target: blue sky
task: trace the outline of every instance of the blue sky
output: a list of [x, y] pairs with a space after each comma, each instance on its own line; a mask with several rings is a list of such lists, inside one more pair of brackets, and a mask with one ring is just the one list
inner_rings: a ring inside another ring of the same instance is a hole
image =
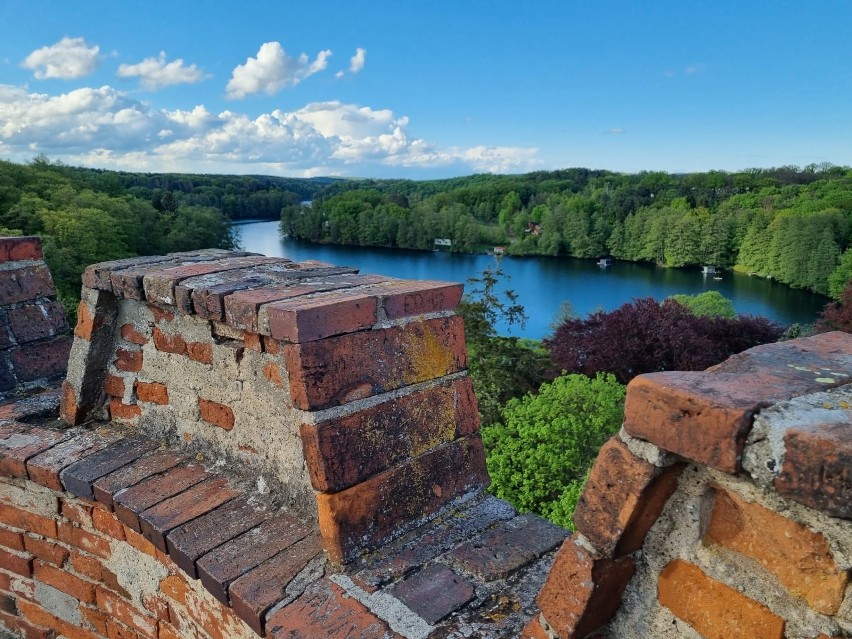
[[626, 172], [653, 170], [678, 172], [821, 163], [852, 165], [852, 45], [852, 4], [847, 2], [681, 1], [524, 2], [504, 0], [479, 1], [307, 2], [89, 1], [0, 0], [0, 158], [26, 162], [39, 152], [69, 164], [145, 171], [433, 178], [481, 172], [518, 172], [579, 166]]

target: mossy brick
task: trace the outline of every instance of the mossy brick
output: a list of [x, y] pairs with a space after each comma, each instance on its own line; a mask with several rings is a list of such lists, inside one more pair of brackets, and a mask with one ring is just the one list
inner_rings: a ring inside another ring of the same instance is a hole
[[312, 534], [297, 542], [290, 547], [252, 569], [244, 575], [235, 580], [230, 586], [229, 591], [234, 612], [256, 632], [262, 635], [264, 631], [264, 617], [267, 611], [287, 596], [286, 588], [295, 577], [315, 558], [322, 553], [322, 545], [318, 535]]
[[29, 478], [40, 485], [59, 491], [64, 490], [59, 476], [63, 469], [78, 461], [102, 450], [120, 439], [122, 435], [115, 431], [83, 431], [72, 438], [58, 443], [47, 450], [28, 459], [26, 465]]
[[447, 503], [467, 493], [485, 488], [489, 483], [481, 440], [477, 434], [448, 443], [380, 473], [356, 485], [336, 493], [319, 493], [317, 498], [320, 529], [327, 553], [335, 562], [347, 562], [361, 552], [375, 549], [407, 528], [426, 519]]
[[94, 499], [93, 485], [94, 481], [134, 461], [143, 455], [157, 448], [160, 443], [144, 437], [131, 437], [121, 440], [63, 469], [60, 474], [61, 481], [68, 492], [87, 499]]
[[176, 528], [169, 533], [166, 540], [170, 557], [191, 577], [197, 578], [196, 560], [206, 553], [262, 523], [270, 516], [266, 509], [252, 504], [242, 497], [237, 497], [208, 513]]
[[72, 437], [68, 432], [50, 430], [38, 427], [32, 427], [22, 424], [13, 424], [14, 430], [3, 432], [0, 442], [0, 474], [11, 477], [24, 478], [30, 478], [25, 464], [28, 460], [62, 442]]
[[225, 477], [212, 477], [158, 503], [139, 513], [140, 530], [143, 536], [163, 552], [167, 552], [166, 535], [175, 528], [211, 511], [241, 494], [241, 492], [231, 486]]
[[848, 579], [847, 572], [838, 568], [832, 556], [828, 541], [822, 534], [809, 530], [804, 526], [758, 504], [747, 501], [732, 492], [717, 487], [714, 494], [713, 509], [705, 535], [705, 542], [716, 544], [756, 560], [763, 568], [773, 574], [784, 587], [805, 599], [813, 610], [826, 615], [836, 615], [842, 602]]
[[56, 295], [56, 291], [51, 274], [47, 266], [42, 262], [7, 262], [0, 264], [0, 306], [14, 304], [28, 301], [41, 297], [50, 297]]
[[35, 303], [8, 309], [7, 314], [9, 325], [17, 343], [24, 343], [47, 338], [66, 333], [68, 329], [67, 317], [63, 307], [58, 301], [42, 300]]
[[601, 449], [593, 466], [588, 480], [575, 509], [573, 520], [577, 530], [587, 537], [599, 552], [608, 557], [625, 555], [641, 548], [647, 533], [656, 521], [669, 498], [677, 488], [677, 481], [683, 469], [681, 464], [664, 468], [659, 468], [633, 455], [624, 443], [616, 436], [610, 439]]
[[0, 238], [0, 263], [28, 260], [42, 260], [43, 256], [42, 243], [40, 238], [36, 236], [20, 236], [16, 237], [4, 237]]
[[626, 396], [624, 428], [631, 436], [646, 440], [691, 460], [728, 473], [739, 473], [746, 438], [752, 426], [754, 414], [761, 409], [781, 401], [852, 381], [852, 335], [836, 332], [755, 347], [732, 357], [721, 364], [702, 372], [665, 372], [640, 375], [629, 383]]
[[362, 331], [301, 344], [286, 344], [284, 350], [289, 376], [291, 397], [295, 406], [303, 410], [314, 410], [339, 405], [420, 382], [436, 379], [465, 369], [467, 362], [462, 318], [455, 316], [410, 323], [379, 330]]
[[333, 336], [362, 330], [372, 327], [377, 321], [378, 299], [358, 289], [318, 294], [271, 303], [266, 308], [270, 337], [284, 341], [298, 343], [308, 342]]
[[204, 587], [220, 601], [227, 604], [229, 602], [228, 591], [230, 583], [253, 568], [280, 553], [310, 534], [311, 530], [305, 522], [290, 514], [280, 513], [271, 516], [264, 522], [230, 541], [226, 542], [199, 558], [196, 563], [198, 575]]
[[516, 570], [560, 545], [569, 532], [532, 514], [525, 514], [507, 521], [501, 521], [472, 541], [467, 542], [452, 550], [446, 557], [447, 561], [487, 581], [506, 578]]
[[393, 587], [391, 593], [428, 623], [434, 625], [472, 600], [475, 596], [475, 589], [470, 582], [442, 564], [432, 563]]
[[676, 616], [685, 621], [704, 637], [724, 637], [728, 639], [783, 639], [785, 622], [768, 608], [734, 589], [709, 577], [699, 567], [677, 558], [668, 564], [660, 575], [658, 585], [658, 601]]
[[591, 553], [568, 539], [562, 546], [556, 556], [546, 580], [536, 599], [539, 608], [548, 625], [562, 638], [585, 637], [608, 622], [621, 604], [621, 597], [635, 570], [635, 561], [630, 556], [617, 560], [600, 557]]
[[72, 338], [64, 336], [45, 341], [33, 342], [18, 347], [9, 351], [10, 360], [16, 376], [19, 381], [32, 381], [47, 377], [53, 377], [65, 373], [67, 368], [69, 355], [72, 345]]
[[437, 446], [473, 432], [468, 423], [475, 420], [474, 407], [467, 403], [466, 385], [450, 381], [433, 387], [387, 401], [351, 414], [301, 426], [301, 434], [305, 459], [313, 486], [318, 491], [335, 492], [355, 484], [405, 459], [415, 457]]
[[176, 495], [212, 476], [200, 464], [183, 464], [142, 480], [130, 487], [113, 494], [113, 506], [119, 520], [135, 532], [140, 532], [140, 526], [138, 514], [172, 496]]

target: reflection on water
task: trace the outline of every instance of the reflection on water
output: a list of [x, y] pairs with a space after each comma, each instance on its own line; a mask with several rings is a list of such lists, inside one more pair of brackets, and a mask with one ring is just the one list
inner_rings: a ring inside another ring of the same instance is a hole
[[298, 261], [313, 259], [360, 268], [362, 273], [383, 274], [401, 278], [464, 281], [479, 274], [485, 268], [499, 266], [510, 277], [507, 286], [515, 291], [529, 318], [525, 328], [513, 330], [513, 334], [540, 339], [551, 331], [549, 326], [564, 300], [569, 301], [575, 312], [582, 316], [599, 309], [611, 310], [636, 297], [653, 297], [659, 300], [677, 293], [694, 294], [714, 289], [733, 300], [737, 312], [766, 316], [784, 325], [812, 322], [827, 300], [822, 296], [788, 287], [769, 280], [728, 272], [723, 273], [721, 281], [702, 274], [699, 269], [666, 269], [647, 264], [619, 262], [608, 268], [600, 268], [594, 260], [536, 257], [519, 258], [507, 257], [498, 259], [491, 256], [325, 245], [279, 239], [278, 222], [257, 222], [236, 226], [243, 249], [271, 256], [283, 256]]

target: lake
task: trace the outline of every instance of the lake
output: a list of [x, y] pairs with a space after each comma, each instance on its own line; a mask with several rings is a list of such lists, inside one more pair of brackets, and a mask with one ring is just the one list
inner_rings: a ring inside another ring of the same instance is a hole
[[[738, 313], [766, 316], [784, 325], [813, 322], [827, 301], [825, 297], [768, 280], [725, 271], [720, 281], [702, 274], [699, 268], [680, 269], [664, 268], [642, 263], [616, 262], [609, 268], [600, 268], [595, 260], [543, 257], [500, 257], [482, 255], [316, 244], [279, 237], [277, 221], [241, 223], [234, 227], [244, 250], [301, 261], [315, 259], [339, 265], [358, 267], [363, 274], [381, 274], [399, 278], [443, 280], [461, 282], [476, 276], [486, 268], [500, 268], [510, 279], [502, 286], [515, 291], [528, 316], [526, 327], [510, 331], [515, 335], [539, 339], [552, 332], [550, 326], [563, 301], [567, 300], [578, 315], [583, 316], [600, 309], [611, 310], [634, 298], [651, 296], [659, 300], [674, 294], [695, 294], [710, 290], [717, 290], [732, 301]], [[508, 333], [505, 327], [498, 327], [502, 333]]]

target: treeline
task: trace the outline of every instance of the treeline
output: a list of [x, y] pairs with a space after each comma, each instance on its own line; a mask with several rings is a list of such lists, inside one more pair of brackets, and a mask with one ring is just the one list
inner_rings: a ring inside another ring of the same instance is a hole
[[827, 294], [829, 279], [852, 240], [852, 170], [825, 164], [798, 168], [755, 169], [738, 173], [713, 172], [681, 175], [653, 172], [632, 175], [577, 169], [512, 176], [481, 175], [428, 182], [365, 180], [333, 183], [315, 196], [311, 206], [286, 206], [282, 211], [282, 233], [311, 241], [430, 250], [436, 238], [452, 239], [452, 250], [466, 252], [485, 250], [501, 244], [510, 255], [561, 255], [582, 258], [609, 256], [624, 260], [653, 262], [666, 266], [712, 265], [774, 278], [786, 284]]

